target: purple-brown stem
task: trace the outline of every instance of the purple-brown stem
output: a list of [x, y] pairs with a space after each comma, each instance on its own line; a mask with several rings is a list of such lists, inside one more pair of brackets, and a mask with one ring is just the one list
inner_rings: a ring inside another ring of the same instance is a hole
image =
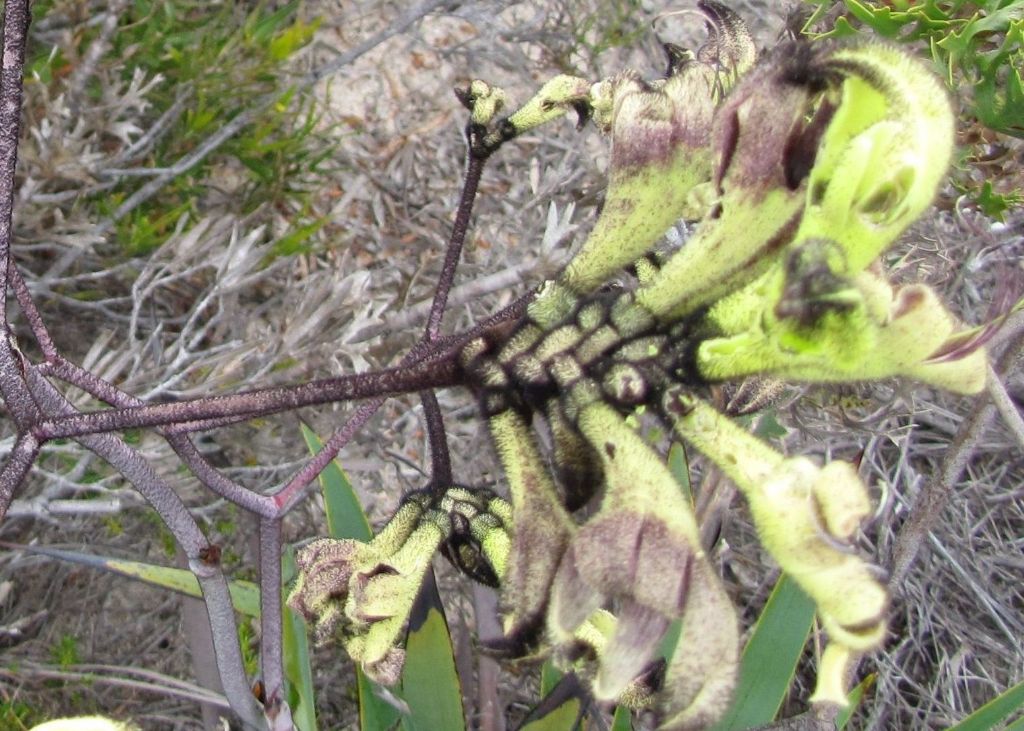
[[27, 30], [30, 18], [27, 0], [8, 0], [4, 5], [2, 55], [2, 67], [0, 71], [0, 274], [3, 278], [3, 284], [0, 288], [0, 317], [7, 324], [7, 272], [10, 259], [10, 248], [12, 236], [12, 219], [16, 164], [20, 133], [24, 64]]
[[168, 426], [185, 422], [203, 422], [207, 420], [240, 417], [259, 417], [308, 406], [373, 397], [397, 395], [425, 389], [459, 385], [461, 373], [452, 359], [442, 361], [418, 363], [407, 368], [393, 368], [370, 373], [322, 379], [296, 385], [258, 389], [227, 395], [174, 402], [82, 413], [43, 421], [33, 427], [32, 432], [41, 441], [134, 428]]
[[261, 641], [260, 645], [261, 669], [265, 695], [264, 704], [265, 713], [272, 729], [291, 727], [290, 711], [286, 697], [283, 670], [283, 622], [281, 592], [282, 579], [281, 570], [282, 545], [281, 540], [281, 518], [260, 518], [258, 534], [261, 618]]
[[[77, 439], [81, 444], [108, 462], [125, 477], [156, 511], [187, 557], [204, 593], [214, 641], [214, 651], [223, 688], [234, 711], [250, 728], [260, 728], [259, 714], [248, 688], [241, 651], [238, 645], [235, 617], [225, 578], [219, 568], [206, 565], [199, 555], [210, 544], [184, 504], [174, 491], [135, 450], [113, 435], [88, 435]], [[31, 368], [28, 373], [30, 386], [41, 407], [48, 413], [75, 413], [74, 406], [44, 377]], [[15, 462], [17, 447], [8, 464]]]

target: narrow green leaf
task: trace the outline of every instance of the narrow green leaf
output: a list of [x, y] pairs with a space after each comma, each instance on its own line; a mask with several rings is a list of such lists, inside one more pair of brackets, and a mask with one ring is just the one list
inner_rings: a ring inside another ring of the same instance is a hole
[[[293, 610], [285, 604], [283, 623], [283, 638], [284, 671], [288, 687], [288, 699], [292, 712], [292, 718], [299, 731], [317, 731], [317, 725], [315, 707], [315, 694], [305, 621]], [[296, 571], [293, 548], [288, 546], [282, 558], [284, 576], [294, 575]]]
[[[331, 537], [339, 539], [350, 538], [366, 542], [370, 541], [373, 536], [369, 523], [362, 509], [359, 499], [346, 475], [337, 460], [333, 460], [318, 476], [324, 500], [327, 517], [328, 531]], [[306, 425], [302, 423], [301, 427], [303, 436], [311, 453], [315, 454], [322, 446], [321, 439]]]
[[673, 476], [679, 484], [686, 498], [691, 505], [694, 504], [691, 486], [687, 455], [684, 446], [677, 442], [673, 442], [669, 450], [667, 462], [668, 467]]
[[[197, 578], [186, 569], [156, 565], [133, 561], [110, 558], [88, 554], [36, 546], [1, 543], [0, 544], [13, 550], [21, 550], [91, 567], [137, 580], [197, 598], [203, 598]], [[242, 581], [229, 581], [229, 590], [234, 608], [247, 616], [258, 617], [260, 613], [258, 586], [252, 582]]]
[[611, 731], [632, 731], [632, 713], [625, 707], [620, 705], [616, 709], [613, 719]]
[[865, 694], [875, 683], [878, 676], [874, 673], [868, 675], [855, 686], [850, 692], [847, 697], [848, 704], [846, 708], [841, 709], [836, 718], [836, 727], [837, 731], [843, 731], [846, 725], [863, 700]]
[[579, 723], [581, 716], [581, 703], [579, 699], [571, 698], [551, 710], [548, 714], [527, 723], [520, 727], [520, 731], [570, 731], [579, 727]]
[[815, 604], [785, 575], [781, 575], [743, 652], [738, 686], [734, 704], [723, 720], [714, 727], [715, 731], [726, 731], [744, 729], [772, 722], [789, 690], [796, 666], [805, 645], [815, 612]]
[[775, 410], [764, 410], [756, 421], [755, 434], [765, 440], [780, 439], [784, 437], [788, 434], [788, 430], [777, 422]]
[[540, 697], [544, 697], [551, 693], [561, 680], [564, 675], [553, 663], [549, 658], [542, 666], [541, 671]]
[[381, 731], [394, 728], [400, 719], [400, 712], [396, 707], [386, 702], [378, 693], [378, 686], [369, 679], [357, 664], [355, 670], [357, 682], [357, 690], [359, 702], [360, 731]]
[[430, 570], [410, 614], [405, 663], [402, 671], [401, 694], [409, 709], [409, 714], [403, 717], [402, 724], [407, 731], [460, 731], [466, 728], [462, 699], [461, 684], [456, 670], [451, 639], [443, 608], [432, 570]]
[[1024, 710], [1024, 682], [1021, 682], [1006, 691], [973, 713], [956, 725], [952, 727], [947, 731], [986, 731], [1001, 727], [1009, 715]]
[[[308, 242], [310, 238], [322, 228], [328, 221], [328, 217], [322, 217], [310, 223], [297, 227], [277, 240], [273, 246], [273, 254], [277, 256], [287, 256], [304, 253], [311, 251], [311, 246]], [[251, 168], [259, 174], [257, 162]], [[276, 175], [276, 171], [272, 171], [272, 175]]]
[[529, 714], [518, 731], [574, 731], [579, 728], [589, 697], [588, 693], [573, 672], [563, 676], [556, 685]]
[[673, 621], [669, 626], [659, 644], [657, 652], [657, 656], [665, 660], [666, 665], [670, 665], [677, 649], [679, 639], [683, 625], [683, 619], [680, 618]]

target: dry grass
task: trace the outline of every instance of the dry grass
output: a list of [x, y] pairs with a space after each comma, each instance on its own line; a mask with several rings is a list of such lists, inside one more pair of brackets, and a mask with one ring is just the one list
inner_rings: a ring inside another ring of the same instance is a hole
[[[164, 245], [144, 258], [118, 257], [111, 221], [87, 203], [111, 188], [102, 171], [138, 164], [148, 132], [158, 124], [146, 100], [160, 80], [132, 75], [97, 48], [91, 67], [76, 36], [122, 8], [117, 2], [66, 2], [34, 29], [34, 42], [82, 55], [61, 83], [29, 85], [14, 251], [64, 350], [111, 382], [145, 398], [173, 398], [374, 368], [391, 363], [415, 339], [436, 277], [460, 185], [463, 113], [449, 89], [473, 76], [496, 82], [522, 102], [543, 79], [566, 69], [597, 77], [629, 64], [653, 75], [663, 64], [642, 21], [628, 27], [640, 34], [628, 49], [586, 50], [612, 32], [600, 22], [585, 32], [589, 15], [575, 2], [516, 3], [472, 2], [390, 39], [315, 86], [315, 97], [335, 149], [305, 212], [287, 201], [242, 212], [237, 204], [243, 171], [225, 156], [201, 182], [194, 212], [177, 222]], [[920, 557], [895, 589], [887, 649], [865, 660], [860, 673], [877, 672], [877, 683], [853, 725], [867, 729], [943, 729], [1024, 677], [1024, 559], [1024, 465], [1018, 440], [998, 416], [981, 435]], [[35, 636], [4, 652], [0, 701], [23, 703], [41, 713], [98, 710], [139, 719], [148, 730], [201, 728], [196, 703], [127, 686], [53, 679], [46, 671], [75, 672], [80, 664], [101, 663], [123, 678], [131, 667], [191, 677], [177, 596], [17, 552], [0, 553], [0, 626], [47, 610]], [[593, 221], [603, 184], [604, 144], [591, 129], [579, 134], [566, 122], [516, 142], [489, 167], [446, 327], [462, 328], [555, 271]], [[886, 565], [915, 500], [939, 472], [972, 402], [887, 382], [855, 389], [794, 391], [779, 415], [790, 451], [862, 460], [862, 473], [887, 488], [864, 545]], [[90, 552], [168, 562], [166, 539], [141, 500], [90, 454], [53, 444], [0, 530], [3, 541], [87, 547]], [[890, 258], [899, 276], [922, 278], [940, 288], [967, 322], [981, 322], [1024, 245], [1019, 213], [1003, 227], [960, 209], [948, 190], [937, 208]], [[386, 406], [341, 457], [375, 519], [387, 515], [403, 491], [419, 485], [426, 444], [419, 402], [399, 398]], [[295, 414], [219, 431], [203, 438], [204, 449], [253, 488], [271, 487], [304, 455]], [[297, 78], [387, 26], [406, 6], [383, 0], [309, 2], [302, 12], [324, 19], [314, 41], [289, 70]], [[226, 564], [251, 577], [253, 522], [200, 489], [159, 439], [140, 436], [142, 446], [227, 548]], [[726, 520], [720, 562], [749, 621], [775, 580], [736, 500]], [[447, 391], [440, 396], [449, 426], [456, 473], [466, 483], [501, 482], [470, 397]], [[350, 727], [355, 713], [341, 658], [320, 653], [317, 666], [323, 728]], [[268, 260], [268, 252], [301, 214], [327, 218], [310, 253]], [[741, 2], [735, 8], [755, 24], [761, 44], [772, 45], [785, 18], [760, 3]], [[291, 514], [287, 537], [297, 541], [319, 532], [323, 517], [312, 499]], [[346, 406], [300, 414], [323, 434], [341, 422]], [[514, 716], [529, 699], [518, 680], [506, 679], [501, 694]], [[670, 26], [684, 46], [700, 37], [689, 17]], [[1013, 367], [1001, 377], [1012, 400], [1023, 392]], [[467, 606], [464, 586], [452, 601]], [[805, 691], [789, 705], [800, 711]]]

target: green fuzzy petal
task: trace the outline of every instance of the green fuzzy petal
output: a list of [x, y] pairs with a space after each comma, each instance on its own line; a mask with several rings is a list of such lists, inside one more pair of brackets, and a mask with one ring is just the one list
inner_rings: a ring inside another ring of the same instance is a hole
[[804, 457], [787, 459], [713, 409], [710, 405], [678, 390], [666, 395], [664, 410], [674, 421], [675, 431], [714, 461], [736, 484], [745, 495], [762, 542], [781, 566], [817, 604], [822, 621], [832, 640], [850, 649], [865, 650], [877, 645], [884, 636], [887, 593], [866, 561], [841, 546], [871, 510], [866, 490], [849, 463], [832, 462], [820, 469]]
[[839, 243], [847, 253], [850, 274], [862, 270], [929, 206], [947, 171], [953, 145], [954, 117], [945, 91], [940, 82], [922, 63], [897, 48], [875, 42], [839, 48], [829, 55], [825, 67], [844, 76], [841, 101], [825, 135], [809, 182], [807, 207], [797, 240], [823, 236]]

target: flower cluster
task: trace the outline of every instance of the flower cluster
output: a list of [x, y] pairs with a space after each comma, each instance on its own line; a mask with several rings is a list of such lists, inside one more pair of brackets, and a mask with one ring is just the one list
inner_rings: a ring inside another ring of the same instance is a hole
[[[693, 510], [658, 453], [633, 429], [631, 415], [646, 409], [721, 469], [743, 493], [762, 543], [779, 565], [815, 601], [828, 640], [813, 701], [844, 703], [847, 659], [883, 641], [888, 598], [878, 570], [853, 549], [853, 539], [871, 508], [868, 491], [852, 464], [785, 456], [745, 431], [706, 401], [707, 384], [753, 376], [804, 382], [844, 382], [903, 376], [965, 394], [984, 386], [986, 354], [957, 340], [957, 322], [928, 287], [916, 283], [893, 289], [874, 261], [930, 203], [945, 173], [952, 147], [952, 114], [940, 84], [920, 64], [889, 45], [783, 45], [759, 61], [743, 22], [723, 5], [703, 1], [712, 39], [694, 54], [668, 45], [668, 76], [651, 82], [629, 71], [595, 83], [569, 76], [555, 77], [518, 111], [501, 119], [504, 92], [478, 80], [459, 94], [484, 140], [504, 141], [573, 110], [596, 124], [612, 141], [606, 202], [589, 238], [559, 277], [539, 288], [516, 326], [468, 340], [459, 358], [468, 384], [477, 392], [508, 482], [509, 502], [459, 487], [439, 498], [411, 498], [372, 543], [316, 541], [300, 555], [301, 580], [290, 601], [326, 636], [337, 636], [374, 678], [392, 680], [401, 657], [399, 634], [431, 556], [441, 545], [458, 566], [501, 585], [506, 651], [521, 655], [546, 652], [587, 681], [596, 700], [649, 710], [664, 729], [705, 729], [725, 711], [735, 682], [739, 642], [736, 616], [703, 546]], [[698, 221], [688, 242], [670, 256], [650, 256], [662, 233], [681, 218]], [[638, 284], [622, 292], [601, 289], [627, 265], [634, 265]], [[554, 446], [546, 455], [532, 431], [534, 414], [546, 419]], [[665, 660], [658, 651], [671, 624], [682, 620], [676, 651]], [[597, 494], [601, 504], [582, 517], [575, 510]]]

